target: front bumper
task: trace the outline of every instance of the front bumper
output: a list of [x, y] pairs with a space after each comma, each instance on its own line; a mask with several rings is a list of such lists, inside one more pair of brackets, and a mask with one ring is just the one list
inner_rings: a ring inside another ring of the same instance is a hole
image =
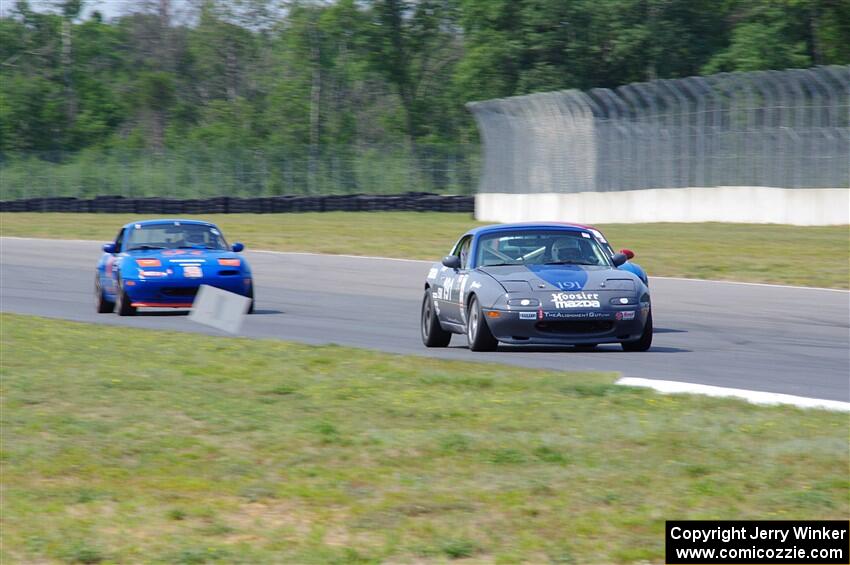
[[485, 310], [484, 315], [491, 332], [500, 342], [512, 344], [546, 344], [559, 345], [617, 343], [636, 340], [641, 337], [649, 312], [649, 304], [625, 308], [598, 310]]
[[200, 285], [206, 285], [244, 296], [251, 296], [253, 283], [251, 277], [234, 275], [223, 277], [211, 277], [192, 279], [180, 277], [163, 277], [151, 278], [143, 277], [125, 281], [124, 287], [134, 307], [191, 308]]

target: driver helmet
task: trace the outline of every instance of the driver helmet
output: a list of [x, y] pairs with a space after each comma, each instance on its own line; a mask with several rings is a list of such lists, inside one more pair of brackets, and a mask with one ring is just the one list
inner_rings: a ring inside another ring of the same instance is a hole
[[552, 246], [552, 258], [556, 261], [576, 261], [581, 259], [582, 255], [579, 245], [579, 241], [575, 238], [571, 237], [556, 239]]
[[201, 232], [197, 231], [190, 231], [186, 236], [186, 241], [187, 245], [205, 245], [206, 241], [205, 234]]

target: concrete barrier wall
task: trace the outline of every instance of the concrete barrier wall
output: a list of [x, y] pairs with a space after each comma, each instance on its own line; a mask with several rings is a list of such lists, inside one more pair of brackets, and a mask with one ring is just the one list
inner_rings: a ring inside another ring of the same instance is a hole
[[551, 193], [517, 194], [507, 193], [478, 193], [475, 198], [475, 216], [477, 220], [498, 222], [545, 221], [565, 221], [590, 224], [615, 223], [680, 222], [701, 222], [770, 223], [800, 225], [850, 225], [850, 188], [795, 189], [760, 187], [729, 186], [725, 187], [673, 188], [607, 192]]

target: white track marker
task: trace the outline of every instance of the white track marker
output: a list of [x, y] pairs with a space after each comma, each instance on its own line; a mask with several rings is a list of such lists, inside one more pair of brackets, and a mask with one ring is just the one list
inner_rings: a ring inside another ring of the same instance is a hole
[[250, 305], [252, 299], [208, 285], [201, 285], [195, 298], [189, 319], [195, 322], [203, 324], [234, 334], [238, 333]]
[[811, 398], [785, 394], [764, 392], [741, 389], [721, 387], [684, 382], [630, 377], [624, 377], [615, 382], [620, 385], [650, 388], [665, 394], [701, 394], [706, 396], [739, 398], [755, 404], [773, 405], [778, 404], [788, 404], [803, 408], [816, 408], [837, 411], [850, 412], [850, 402]]

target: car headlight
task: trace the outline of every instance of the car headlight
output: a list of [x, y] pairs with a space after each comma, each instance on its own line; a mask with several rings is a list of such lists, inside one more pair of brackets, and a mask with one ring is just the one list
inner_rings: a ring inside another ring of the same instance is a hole
[[516, 281], [502, 281], [501, 283], [502, 285], [508, 293], [529, 293], [532, 291], [532, 287], [530, 283], [521, 279]]
[[629, 279], [606, 279], [604, 287], [608, 290], [624, 292], [634, 292], [635, 288], [634, 281]]
[[534, 298], [515, 298], [513, 299], [509, 299], [507, 302], [509, 306], [531, 307], [535, 307], [540, 304], [538, 299]]

